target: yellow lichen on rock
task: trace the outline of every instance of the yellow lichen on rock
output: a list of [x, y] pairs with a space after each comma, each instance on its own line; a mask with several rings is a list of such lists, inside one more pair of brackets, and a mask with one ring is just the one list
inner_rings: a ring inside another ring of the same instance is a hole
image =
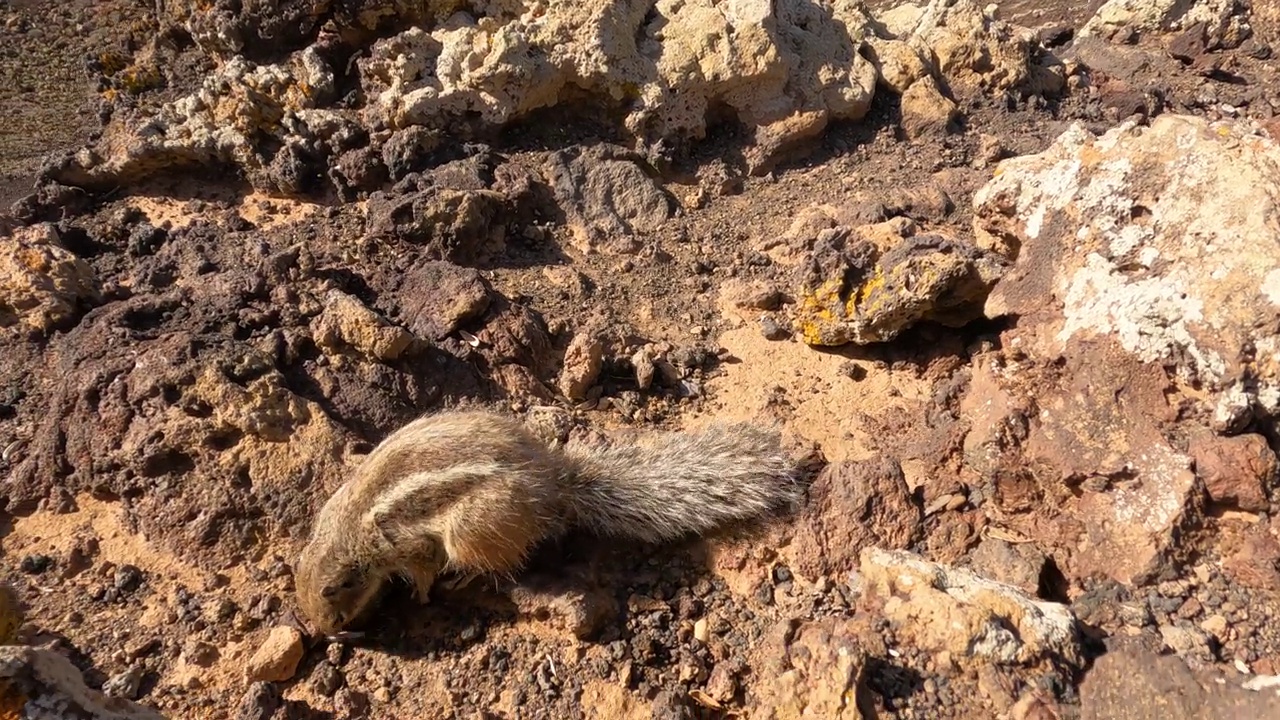
[[805, 293], [801, 299], [797, 313], [797, 323], [806, 344], [814, 346], [839, 345], [840, 341], [832, 342], [835, 326], [842, 319], [838, 313], [838, 309], [845, 305], [840, 295], [844, 284], [838, 279], [828, 279], [813, 291]]
[[[867, 344], [887, 341], [924, 319], [950, 326], [960, 326], [976, 317], [991, 286], [1001, 274], [1001, 266], [995, 256], [968, 243], [938, 235], [910, 236], [885, 249], [864, 240], [856, 251], [850, 248], [816, 262], [818, 269], [802, 291], [794, 320], [806, 345], [834, 347], [848, 343]], [[846, 279], [851, 273], [861, 278], [850, 288]]]

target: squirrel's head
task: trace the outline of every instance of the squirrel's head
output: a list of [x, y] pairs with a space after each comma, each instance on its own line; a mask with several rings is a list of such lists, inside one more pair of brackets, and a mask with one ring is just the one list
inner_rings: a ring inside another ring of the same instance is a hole
[[314, 550], [310, 544], [299, 558], [296, 580], [298, 602], [317, 632], [328, 635], [337, 633], [362, 616], [375, 599], [383, 585], [384, 577], [355, 558]]
[[332, 520], [338, 515], [334, 510], [347, 488], [343, 487], [326, 505], [318, 517], [309, 542], [299, 556], [294, 571], [295, 586], [298, 604], [317, 632], [328, 635], [340, 632], [362, 615], [377, 597], [386, 580], [383, 570], [374, 566], [368, 552], [360, 552], [360, 539], [348, 528]]

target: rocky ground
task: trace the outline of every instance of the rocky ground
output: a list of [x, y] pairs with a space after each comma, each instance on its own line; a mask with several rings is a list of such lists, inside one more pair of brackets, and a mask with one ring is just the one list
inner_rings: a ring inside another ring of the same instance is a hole
[[[1135, 0], [1073, 5], [1025, 0], [997, 8], [956, 0], [921, 6], [797, 0], [500, 0], [93, 3], [16, 0], [0, 8], [0, 201], [0, 333], [0, 551], [9, 594], [0, 594], [0, 716], [123, 718], [1049, 718], [1280, 717], [1280, 527], [1276, 523], [1280, 388], [1280, 12], [1265, 2]], [[576, 536], [542, 549], [519, 577], [440, 592], [425, 610], [397, 587], [362, 639], [311, 638], [292, 595], [291, 565], [318, 506], [380, 437], [430, 408], [482, 403], [522, 417], [549, 438], [693, 427], [715, 418], [778, 421], [812, 481], [805, 504], [773, 522], [671, 547], [638, 547]]]

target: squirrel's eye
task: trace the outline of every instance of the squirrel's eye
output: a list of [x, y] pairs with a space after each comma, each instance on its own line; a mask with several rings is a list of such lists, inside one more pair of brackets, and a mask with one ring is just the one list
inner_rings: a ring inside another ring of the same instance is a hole
[[355, 576], [349, 576], [343, 580], [343, 582], [339, 585], [342, 589], [346, 590], [354, 588], [357, 582]]

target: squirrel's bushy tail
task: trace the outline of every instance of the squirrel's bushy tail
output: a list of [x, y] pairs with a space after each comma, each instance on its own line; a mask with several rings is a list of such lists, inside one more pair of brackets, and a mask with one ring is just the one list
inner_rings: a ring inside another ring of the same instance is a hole
[[802, 492], [795, 465], [783, 450], [779, 433], [742, 424], [720, 424], [697, 432], [656, 434], [641, 438], [636, 444], [569, 445], [564, 448], [575, 470], [566, 480], [567, 501], [577, 524], [598, 534], [656, 542], [672, 540], [688, 534], [704, 534], [736, 521], [752, 519], [799, 499]]

